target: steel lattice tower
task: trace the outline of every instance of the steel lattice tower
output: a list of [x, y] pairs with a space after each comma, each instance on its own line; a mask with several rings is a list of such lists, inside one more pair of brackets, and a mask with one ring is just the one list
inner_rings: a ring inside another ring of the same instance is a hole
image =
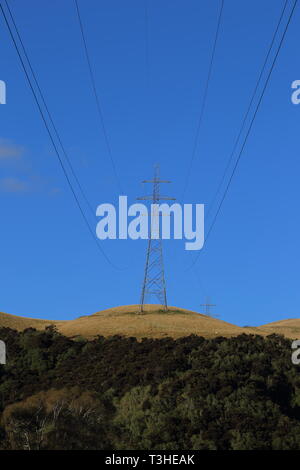
[[159, 168], [158, 164], [155, 168], [154, 178], [151, 180], [146, 180], [142, 183], [149, 183], [153, 184], [153, 188], [152, 195], [136, 198], [139, 200], [146, 200], [151, 201], [151, 220], [145, 268], [140, 304], [140, 311], [143, 312], [146, 297], [154, 295], [164, 307], [167, 311], [167, 300], [163, 258], [162, 241], [160, 231], [159, 213], [158, 208], [159, 201], [166, 200], [176, 200], [173, 198], [160, 195], [160, 184], [165, 183], [171, 183], [171, 181], [163, 180], [159, 179]]
[[201, 304], [202, 307], [205, 307], [205, 315], [213, 317], [217, 317], [220, 315], [214, 314], [212, 313], [210, 309], [215, 306], [217, 305], [215, 304], [211, 304], [210, 302], [210, 298], [208, 297], [206, 298], [206, 302], [205, 304]]

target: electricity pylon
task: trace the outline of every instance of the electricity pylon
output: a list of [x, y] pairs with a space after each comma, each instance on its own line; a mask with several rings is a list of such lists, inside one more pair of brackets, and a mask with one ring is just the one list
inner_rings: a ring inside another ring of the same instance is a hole
[[205, 315], [213, 317], [217, 317], [220, 316], [216, 314], [212, 314], [210, 310], [212, 306], [213, 307], [217, 305], [215, 304], [211, 304], [210, 302], [210, 298], [207, 297], [206, 302], [205, 304], [201, 304], [202, 307], [205, 307]]
[[151, 296], [153, 295], [157, 297], [161, 305], [163, 305], [165, 310], [167, 310], [167, 302], [166, 287], [164, 269], [162, 245], [160, 226], [160, 218], [158, 206], [159, 201], [174, 200], [176, 199], [160, 195], [160, 184], [165, 183], [171, 183], [171, 181], [163, 180], [159, 179], [159, 167], [157, 164], [155, 167], [154, 179], [150, 180], [146, 180], [142, 183], [149, 183], [153, 184], [152, 195], [136, 198], [139, 200], [147, 200], [151, 201], [150, 233], [149, 235], [144, 277], [140, 302], [140, 312], [144, 312], [144, 307], [146, 296]]

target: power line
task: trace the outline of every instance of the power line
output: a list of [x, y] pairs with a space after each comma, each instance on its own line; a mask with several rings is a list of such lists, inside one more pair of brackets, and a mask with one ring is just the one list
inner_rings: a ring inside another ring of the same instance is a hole
[[92, 88], [96, 103], [97, 110], [101, 128], [103, 133], [106, 145], [111, 162], [113, 170], [117, 183], [120, 192], [124, 193], [116, 168], [107, 131], [106, 128], [103, 114], [97, 89], [96, 84], [95, 78], [89, 53], [81, 16], [79, 6], [77, 0], [74, 0], [80, 29], [84, 47], [85, 54], [87, 62], [90, 77]]
[[283, 8], [274, 33], [266, 56], [259, 76], [255, 86], [247, 109], [245, 114], [238, 134], [226, 166], [216, 191], [209, 206], [206, 217], [207, 218], [209, 217], [218, 195], [222, 187], [228, 170], [232, 161], [243, 131], [253, 103], [255, 97], [267, 64], [273, 46], [283, 17], [289, 0], [285, 0]]
[[90, 233], [98, 248], [109, 264], [116, 268], [116, 267], [110, 260], [102, 248], [98, 243], [93, 231], [91, 228], [74, 189], [63, 162], [61, 156], [54, 139], [41, 106], [27, 70], [21, 54], [17, 43], [5, 12], [1, 3], [0, 2], [0, 7], [4, 20], [6, 24], [12, 40], [26, 77], [30, 88], [42, 119], [53, 147], [56, 155], [58, 159], [63, 172], [71, 191], [82, 216], [87, 227]]
[[[262, 91], [254, 113], [240, 151], [234, 167], [225, 190], [222, 198], [219, 204], [217, 211], [210, 227], [205, 239], [205, 242], [207, 242], [208, 238], [212, 231], [215, 225], [217, 218], [220, 213], [222, 207], [227, 194], [239, 163], [243, 153], [244, 149], [252, 128], [259, 109], [265, 93], [266, 89], [275, 66], [275, 64], [282, 46], [284, 40], [289, 26], [295, 10], [298, 0], [295, 0], [281, 39], [279, 44], [274, 58], [264, 86]], [[200, 257], [200, 252], [195, 259], [190, 267], [194, 265]]]
[[289, 26], [298, 1], [299, 0], [295, 0], [294, 4], [284, 31], [278, 47], [274, 58], [268, 75], [260, 97], [257, 105], [252, 119], [244, 140], [236, 162], [232, 172], [228, 183], [220, 203], [216, 214], [210, 227], [209, 231], [207, 235], [206, 240], [210, 234], [215, 224], [217, 218], [219, 214], [228, 191], [237, 168], [245, 147], [247, 141], [254, 123], [256, 117], [262, 101], [268, 84], [275, 66], [276, 61], [280, 51], [287, 32]]
[[218, 18], [216, 31], [214, 39], [211, 57], [209, 65], [208, 73], [205, 86], [200, 112], [196, 133], [193, 147], [192, 154], [189, 165], [185, 183], [184, 188], [181, 199], [184, 199], [185, 194], [188, 186], [192, 169], [193, 162], [195, 158], [198, 142], [201, 127], [204, 113], [206, 104], [209, 86], [211, 78], [214, 60], [219, 34], [221, 22], [222, 15], [224, 6], [224, 0], [221, 0], [221, 4]]
[[95, 213], [90, 202], [87, 197], [85, 192], [77, 176], [73, 166], [69, 157], [63, 144], [60, 136], [56, 127], [49, 109], [40, 86], [35, 72], [33, 68], [29, 57], [27, 52], [15, 21], [11, 10], [8, 4], [7, 0], [4, 0], [12, 22], [15, 29], [25, 57], [37, 88], [39, 92], [41, 99], [53, 128], [55, 134], [70, 168], [73, 176], [86, 203], [94, 217], [95, 217]]

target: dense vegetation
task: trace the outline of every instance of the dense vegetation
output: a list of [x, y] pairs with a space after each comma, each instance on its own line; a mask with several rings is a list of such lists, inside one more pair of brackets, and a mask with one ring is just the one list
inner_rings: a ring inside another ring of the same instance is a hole
[[5, 328], [0, 329], [0, 338], [7, 343], [8, 361], [6, 366], [0, 366], [0, 449], [144, 449], [149, 450], [236, 449], [300, 449], [300, 371], [291, 361], [291, 342], [274, 334], [266, 338], [248, 335], [227, 339], [221, 337], [209, 340], [196, 336], [177, 339], [145, 339], [139, 342], [134, 338], [110, 337], [87, 341], [80, 337], [74, 341], [61, 335], [51, 326], [42, 333], [29, 328], [21, 333]]

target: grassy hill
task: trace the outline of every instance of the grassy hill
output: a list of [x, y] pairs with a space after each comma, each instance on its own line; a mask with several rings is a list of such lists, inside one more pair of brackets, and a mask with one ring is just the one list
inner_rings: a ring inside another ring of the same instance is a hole
[[287, 320], [283, 320], [267, 324], [260, 327], [266, 334], [269, 334], [274, 333], [283, 335], [289, 338], [295, 339], [299, 339], [300, 337], [300, 319], [285, 319]]
[[224, 336], [226, 337], [241, 334], [243, 329], [229, 323], [191, 311], [170, 306], [168, 312], [165, 312], [160, 305], [147, 305], [143, 314], [137, 314], [139, 307], [138, 305], [129, 305], [110, 309], [98, 312], [93, 315], [79, 318], [72, 321], [65, 322], [59, 326], [60, 331], [67, 336], [81, 335], [85, 337], [89, 337], [99, 334], [106, 336], [117, 334], [128, 336], [133, 336], [138, 338], [147, 337], [160, 338], [169, 336], [175, 338], [195, 334], [207, 337]]
[[0, 312], [0, 327], [7, 327], [18, 331], [22, 331], [27, 328], [35, 328], [38, 330], [42, 330], [48, 325], [57, 323], [55, 321], [47, 320], [34, 319], [20, 316], [13, 315]]
[[[139, 338], [146, 337], [161, 338], [169, 336], [175, 338], [196, 334], [209, 338], [219, 336], [229, 337], [238, 335], [243, 333], [270, 334], [275, 330], [281, 333], [282, 329], [268, 325], [261, 328], [250, 327], [242, 328], [224, 321], [181, 308], [170, 307], [166, 313], [160, 305], [151, 305], [145, 305], [145, 313], [139, 314], [139, 305], [121, 306], [97, 312], [91, 315], [79, 317], [73, 320], [60, 321], [33, 319], [8, 314], [0, 313], [0, 326], [9, 327], [21, 331], [30, 327], [42, 330], [48, 325], [55, 324], [60, 332], [69, 337], [82, 336], [88, 338], [92, 338], [98, 335], [107, 336], [117, 335], [132, 336]], [[285, 327], [284, 331], [290, 333], [291, 329]]]

